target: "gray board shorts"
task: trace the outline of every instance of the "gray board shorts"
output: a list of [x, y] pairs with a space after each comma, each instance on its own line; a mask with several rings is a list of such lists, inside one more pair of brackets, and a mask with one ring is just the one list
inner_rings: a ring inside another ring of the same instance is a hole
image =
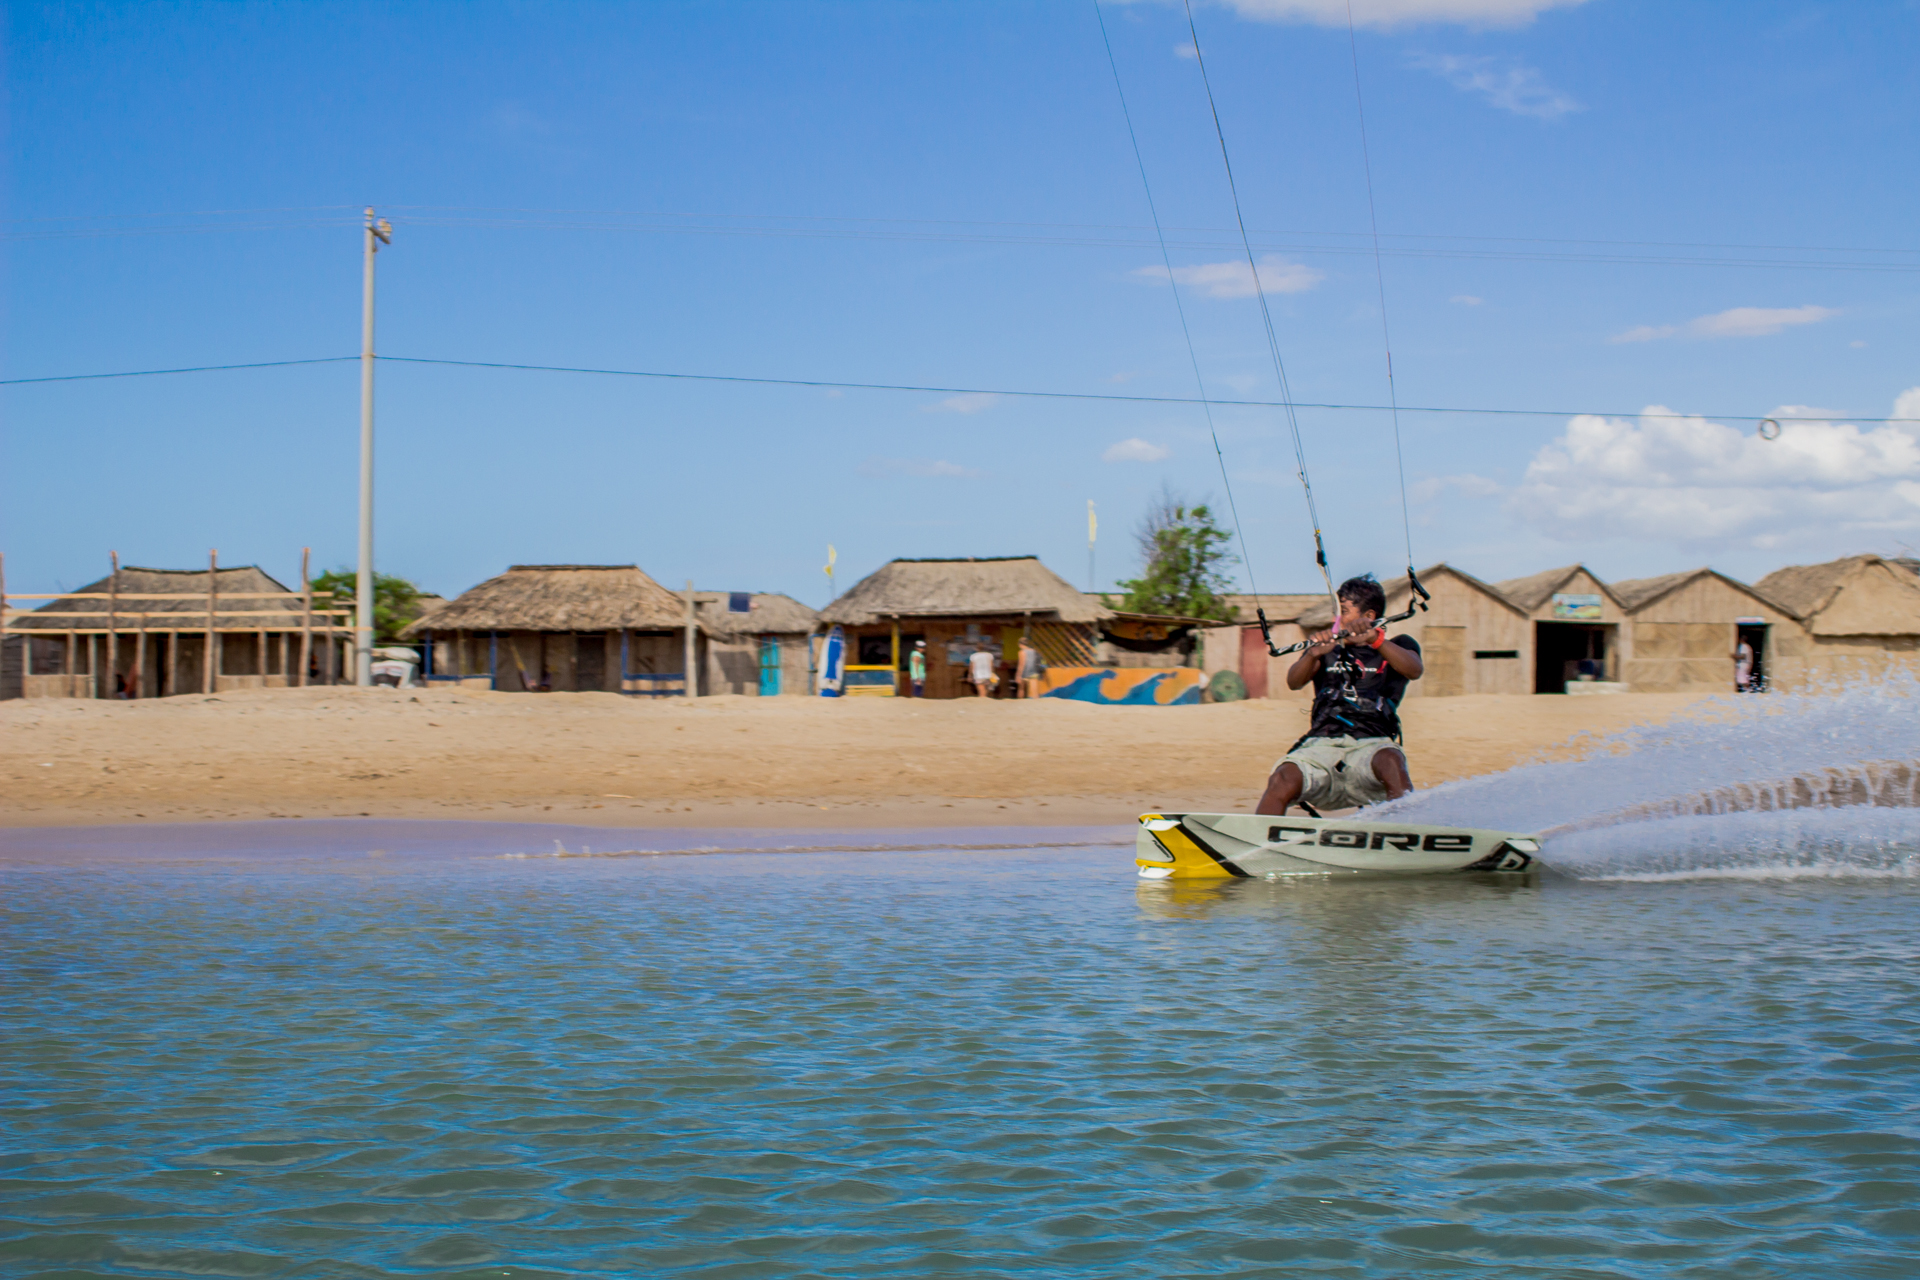
[[1391, 738], [1316, 737], [1307, 739], [1275, 763], [1274, 770], [1291, 761], [1302, 772], [1304, 784], [1300, 799], [1318, 809], [1336, 809], [1362, 806], [1383, 801], [1388, 797], [1387, 789], [1375, 775], [1372, 766], [1374, 754], [1383, 749], [1400, 749]]

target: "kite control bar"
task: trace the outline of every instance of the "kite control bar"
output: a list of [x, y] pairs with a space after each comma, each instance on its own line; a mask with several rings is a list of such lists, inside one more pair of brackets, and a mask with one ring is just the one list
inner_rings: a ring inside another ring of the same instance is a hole
[[[1419, 612], [1426, 611], [1431, 595], [1420, 582], [1410, 565], [1408, 573], [1408, 580], [1415, 594], [1407, 610], [1379, 620], [1374, 626], [1380, 628], [1413, 618]], [[1271, 634], [1271, 625], [1264, 612], [1264, 608], [1260, 606], [1256, 611], [1262, 635], [1271, 656], [1278, 657], [1303, 651], [1311, 647], [1314, 642], [1310, 639], [1301, 641], [1282, 649], [1273, 645]]]

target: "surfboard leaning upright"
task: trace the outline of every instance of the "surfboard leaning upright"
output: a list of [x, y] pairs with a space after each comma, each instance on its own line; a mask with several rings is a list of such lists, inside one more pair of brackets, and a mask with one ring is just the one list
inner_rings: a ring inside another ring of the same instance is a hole
[[1514, 833], [1394, 822], [1390, 819], [1281, 817], [1252, 814], [1145, 814], [1140, 816], [1135, 862], [1141, 879], [1230, 879], [1351, 873], [1428, 874], [1469, 871], [1525, 872], [1534, 866], [1540, 843], [1536, 838]]

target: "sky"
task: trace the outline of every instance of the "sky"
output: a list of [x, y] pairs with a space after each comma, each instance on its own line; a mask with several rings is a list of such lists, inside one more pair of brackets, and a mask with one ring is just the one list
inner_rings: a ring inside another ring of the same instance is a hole
[[[747, 3], [7, 3], [4, 13], [4, 379], [353, 357], [359, 349], [362, 208], [394, 224], [378, 262], [378, 567], [450, 596], [516, 563], [637, 563], [669, 587], [786, 592], [817, 606], [893, 557], [1036, 555], [1075, 584], [1107, 587], [1139, 569], [1132, 530], [1162, 492], [1238, 513], [1239, 586], [1298, 592], [1318, 583], [1287, 414], [1267, 402], [1284, 399], [1261, 319], [1262, 294], [1295, 402], [1378, 407], [1398, 398], [1399, 420], [1376, 408], [1295, 411], [1335, 575], [1446, 563], [1493, 580], [1581, 560], [1611, 580], [1710, 565], [1749, 581], [1783, 565], [1920, 546], [1920, 80], [1917, 0], [1354, 0], [1351, 31], [1343, 0], [1198, 0], [1192, 12], [1262, 290], [1255, 291], [1185, 10], [1172, 3]], [[70, 590], [123, 563], [164, 567], [257, 563], [284, 580], [355, 559], [359, 409], [358, 363], [0, 385], [0, 545], [10, 591]], [[783, 380], [807, 385], [482, 368], [409, 359]], [[1090, 563], [1087, 502], [1101, 521]]]

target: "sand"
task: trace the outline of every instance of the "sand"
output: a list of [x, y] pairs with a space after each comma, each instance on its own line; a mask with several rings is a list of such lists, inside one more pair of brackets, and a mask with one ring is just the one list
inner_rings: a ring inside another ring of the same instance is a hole
[[[694, 700], [627, 700], [617, 695], [335, 688], [236, 692], [141, 701], [37, 700], [0, 703], [0, 826], [28, 826], [357, 816], [687, 827], [893, 827], [1111, 823], [1151, 809], [1210, 811], [1251, 808], [1274, 761], [1305, 728], [1305, 702], [1293, 700], [1166, 708], [1103, 707], [1052, 699], [1033, 702], [717, 697]], [[1402, 712], [1417, 786], [1580, 752], [1583, 738], [1684, 713], [1702, 696], [1617, 694], [1579, 697], [1479, 696], [1409, 700]]]

